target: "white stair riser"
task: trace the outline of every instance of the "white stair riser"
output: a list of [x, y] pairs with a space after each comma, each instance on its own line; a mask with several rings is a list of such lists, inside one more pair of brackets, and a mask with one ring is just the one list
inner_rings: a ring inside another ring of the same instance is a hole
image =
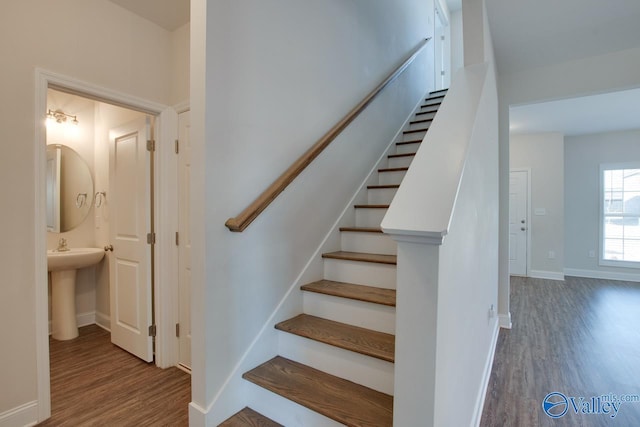
[[427, 131], [422, 131], [420, 132], [409, 133], [405, 134], [403, 132], [403, 141], [405, 141], [422, 140], [425, 136]]
[[334, 259], [324, 259], [324, 278], [328, 280], [393, 289], [396, 289], [396, 266], [394, 265]]
[[356, 227], [362, 227], [379, 228], [383, 218], [387, 211], [387, 209], [378, 208], [374, 209], [364, 208], [356, 209]]
[[379, 182], [380, 185], [399, 185], [404, 177], [407, 171], [393, 171], [391, 172], [378, 172]]
[[361, 252], [381, 254], [396, 255], [397, 251], [397, 245], [391, 237], [382, 233], [348, 232], [341, 232], [341, 250], [352, 252]]
[[394, 376], [394, 367], [392, 363], [339, 348], [285, 332], [280, 331], [278, 349], [281, 356], [301, 363], [330, 374], [334, 375], [387, 394], [393, 394]]
[[416, 153], [420, 145], [420, 143], [416, 143], [412, 144], [396, 145], [396, 154]]
[[376, 188], [372, 189], [367, 189], [367, 200], [368, 204], [382, 204], [386, 205], [390, 204], [397, 191], [397, 188]]
[[315, 316], [368, 329], [391, 334], [395, 334], [395, 307], [366, 302], [312, 292], [304, 292], [303, 299], [303, 312]]
[[[429, 112], [431, 113], [421, 114], [416, 114], [412, 117], [411, 121], [427, 119], [432, 119], [435, 117], [436, 113], [434, 112]], [[427, 109], [421, 109], [421, 110], [416, 113], [427, 111], [425, 110]]]
[[311, 426], [334, 427], [344, 427], [344, 425], [283, 397], [266, 389], [245, 380], [247, 386], [242, 394], [243, 398], [243, 404], [281, 424], [287, 426]]
[[409, 167], [414, 157], [412, 156], [407, 156], [403, 157], [393, 157], [388, 159], [388, 167], [390, 168]]
[[[409, 125], [409, 130], [420, 129], [427, 128], [430, 126], [431, 122], [421, 122], [417, 123], [414, 123]], [[428, 119], [420, 116], [417, 117], [421, 117], [415, 120], [421, 120]]]

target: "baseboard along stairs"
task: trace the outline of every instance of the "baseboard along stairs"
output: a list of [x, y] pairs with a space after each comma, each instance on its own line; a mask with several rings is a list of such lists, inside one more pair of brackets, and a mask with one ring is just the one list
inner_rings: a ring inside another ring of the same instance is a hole
[[[355, 205], [355, 226], [340, 228], [342, 250], [323, 254], [324, 279], [301, 287], [304, 313], [274, 325], [280, 331], [279, 355], [243, 374], [244, 379], [320, 414], [340, 424], [365, 427], [393, 426], [394, 355], [395, 349], [396, 243], [381, 231], [380, 224], [446, 93], [444, 90], [430, 93], [410, 121], [407, 129], [402, 132], [401, 140], [395, 143], [395, 153], [388, 156], [386, 167], [378, 169], [378, 184], [367, 186], [367, 204]], [[219, 426], [278, 426], [282, 425], [246, 407]]]

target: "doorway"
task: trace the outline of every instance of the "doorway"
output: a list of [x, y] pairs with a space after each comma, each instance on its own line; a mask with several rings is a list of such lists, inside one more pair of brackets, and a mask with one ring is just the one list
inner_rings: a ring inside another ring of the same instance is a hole
[[449, 88], [451, 76], [451, 68], [450, 49], [451, 51], [450, 37], [449, 18], [443, 6], [436, 0], [434, 3], [434, 49], [435, 91]]
[[[155, 330], [145, 332], [155, 332], [155, 364], [162, 368], [178, 365], [178, 343], [175, 333], [175, 326], [178, 322], [178, 290], [176, 286], [178, 273], [176, 247], [173, 243], [177, 222], [177, 183], [177, 164], [173, 143], [177, 137], [177, 114], [174, 108], [130, 96], [68, 77], [38, 69], [36, 73], [36, 134], [34, 151], [36, 164], [40, 166], [36, 170], [36, 240], [35, 244], [37, 256], [34, 263], [36, 272], [36, 311], [38, 402], [39, 419], [46, 419], [51, 413], [50, 399], [48, 289], [46, 252], [48, 246], [46, 230], [46, 205], [45, 148], [47, 135], [44, 118], [47, 112], [47, 95], [49, 88], [113, 106], [123, 107], [143, 115], [155, 117], [155, 123], [148, 128], [154, 131], [155, 150], [148, 154], [155, 159], [155, 167], [164, 173], [155, 173], [149, 184], [156, 189], [156, 196], [151, 201], [154, 213], [153, 221], [164, 226], [155, 231], [155, 242], [152, 246], [151, 252], [157, 261], [152, 265], [151, 272], [155, 279], [155, 291], [151, 297], [154, 312]], [[102, 200], [108, 203], [110, 194], [106, 193]], [[96, 193], [103, 191], [96, 189]]]
[[528, 276], [529, 231], [530, 229], [529, 210], [530, 203], [529, 182], [529, 170], [510, 170], [509, 197], [509, 269], [510, 275], [523, 276]]

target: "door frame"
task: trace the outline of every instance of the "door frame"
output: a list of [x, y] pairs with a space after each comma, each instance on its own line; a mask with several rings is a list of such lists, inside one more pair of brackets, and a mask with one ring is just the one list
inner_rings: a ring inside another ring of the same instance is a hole
[[[531, 198], [531, 168], [514, 168], [509, 170], [509, 175], [513, 172], [523, 172], [527, 173], [527, 192], [526, 196], [527, 200], [527, 207], [526, 211], [527, 217], [527, 225], [526, 236], [527, 240], [526, 247], [527, 252], [526, 257], [526, 262], [525, 277], [530, 277], [531, 255], [531, 223], [532, 219]], [[510, 267], [509, 265], [509, 277], [511, 276]], [[510, 218], [510, 214], [506, 217]]]
[[38, 420], [41, 421], [51, 416], [48, 314], [48, 280], [47, 261], [45, 191], [46, 134], [45, 117], [47, 105], [47, 89], [53, 88], [88, 98], [113, 104], [155, 116], [156, 144], [155, 158], [156, 170], [161, 172], [154, 175], [155, 196], [153, 209], [156, 223], [164, 226], [156, 230], [156, 243], [153, 248], [156, 261], [154, 268], [154, 291], [155, 322], [157, 329], [155, 351], [155, 362], [158, 367], [163, 368], [177, 365], [178, 342], [175, 336], [177, 290], [173, 285], [178, 273], [176, 265], [177, 255], [174, 231], [177, 227], [177, 214], [174, 209], [177, 202], [177, 161], [174, 149], [174, 142], [177, 138], [177, 113], [175, 108], [140, 98], [67, 76], [38, 68], [35, 72], [34, 149], [35, 176], [34, 183], [35, 210], [34, 214], [35, 222], [34, 226], [35, 248], [34, 262], [35, 272], [35, 308]]

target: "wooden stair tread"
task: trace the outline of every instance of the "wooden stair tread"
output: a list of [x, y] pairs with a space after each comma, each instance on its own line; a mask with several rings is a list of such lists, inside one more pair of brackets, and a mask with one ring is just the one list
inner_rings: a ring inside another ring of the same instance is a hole
[[351, 427], [373, 427], [392, 426], [393, 420], [393, 397], [321, 371], [284, 358], [279, 355], [244, 374], [243, 378], [297, 403], [336, 421]]
[[448, 90], [448, 88], [444, 89], [443, 89], [435, 91], [429, 92], [430, 95], [443, 92], [447, 92]]
[[382, 229], [378, 227], [379, 228], [367, 227], [340, 227], [339, 231], [344, 232], [352, 232], [373, 233], [382, 233]]
[[339, 251], [321, 254], [323, 258], [355, 261], [375, 263], [384, 264], [397, 265], [397, 255], [390, 255], [376, 254], [356, 252]]
[[435, 119], [433, 118], [430, 118], [426, 119], [422, 119], [410, 121], [410, 125], [422, 123], [431, 122]]
[[316, 282], [310, 283], [302, 286], [301, 289], [305, 291], [312, 292], [360, 301], [395, 307], [396, 303], [396, 290], [362, 285], [325, 280], [321, 280]]
[[428, 101], [436, 99], [441, 99], [445, 97], [445, 95], [443, 94], [438, 94], [440, 95], [431, 96], [427, 98], [425, 98], [425, 101]]
[[285, 427], [280, 424], [247, 407], [246, 407], [219, 425], [218, 427]]
[[425, 108], [429, 108], [432, 110], [426, 111], [417, 112], [416, 115], [423, 114], [438, 112], [437, 111], [440, 105], [440, 103], [436, 103], [434, 104], [429, 104], [423, 105], [420, 107], [421, 109]]
[[413, 141], [408, 141], [396, 142], [397, 147], [398, 146], [403, 145], [415, 144], [419, 144], [423, 141], [421, 140], [411, 140]]
[[408, 167], [401, 167], [399, 168], [384, 168], [378, 169], [378, 172], [382, 172], [382, 173], [386, 172], [390, 172], [407, 171], [408, 169]]
[[276, 329], [344, 349], [393, 363], [394, 361], [395, 339], [393, 335], [363, 328], [306, 314], [301, 314], [288, 320], [276, 324]]
[[396, 189], [400, 187], [400, 185], [396, 184], [391, 184], [387, 185], [369, 185], [368, 184], [367, 189]]
[[395, 158], [408, 157], [412, 157], [416, 155], [416, 153], [405, 153], [403, 154], [396, 154], [388, 155], [388, 158]]
[[428, 126], [427, 128], [423, 128], [419, 129], [409, 130], [403, 131], [403, 134], [417, 133], [424, 132], [428, 131]]
[[388, 209], [389, 207], [389, 205], [385, 205], [379, 204], [380, 205], [366, 204], [357, 204], [359, 205], [354, 205], [354, 208], [357, 209]]

